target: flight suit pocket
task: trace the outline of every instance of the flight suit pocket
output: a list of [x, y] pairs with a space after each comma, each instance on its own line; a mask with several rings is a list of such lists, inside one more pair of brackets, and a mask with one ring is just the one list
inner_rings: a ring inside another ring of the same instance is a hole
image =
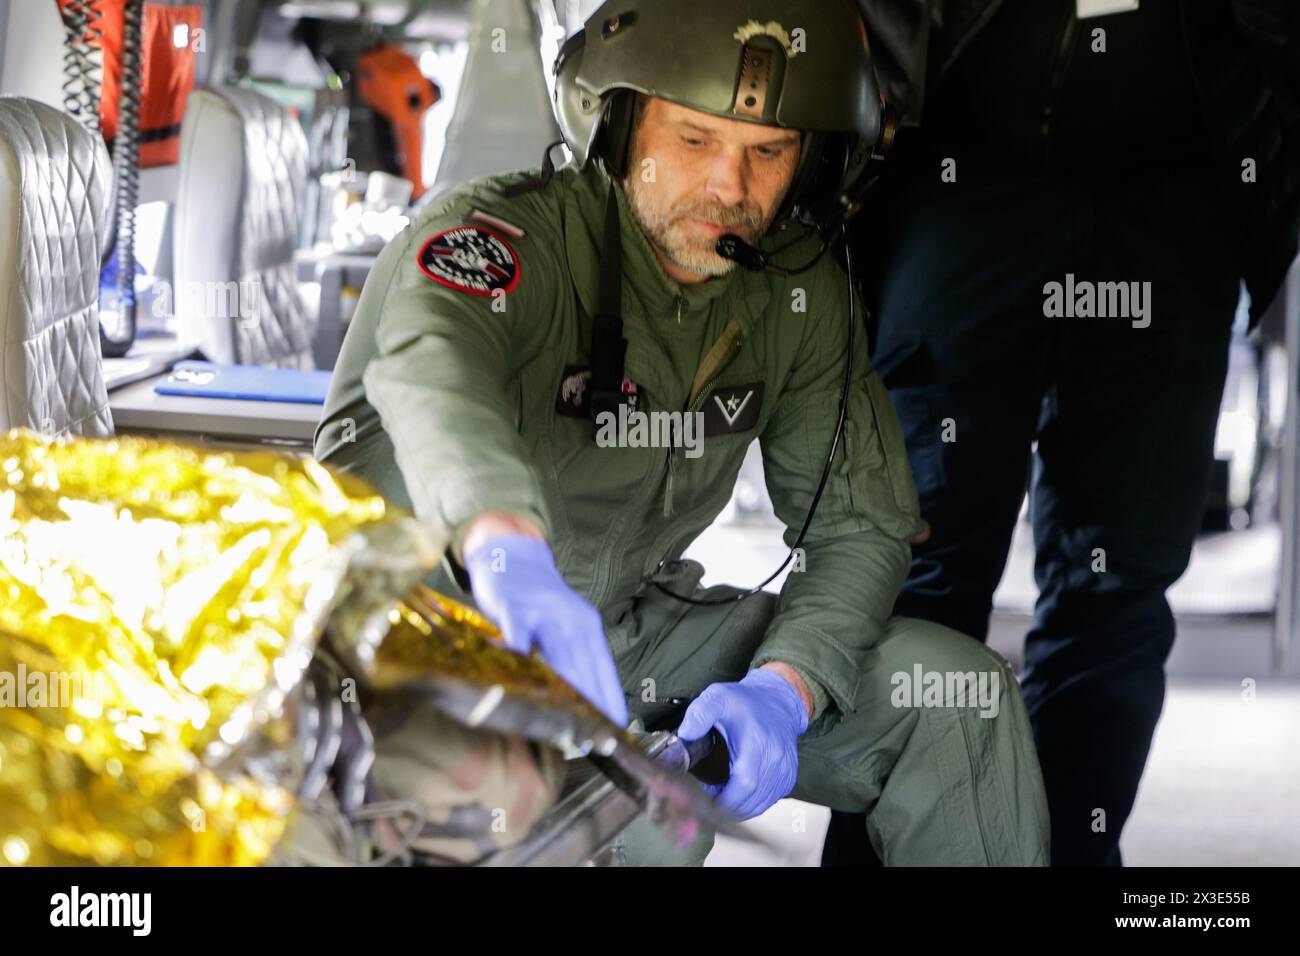
[[556, 398], [565, 386], [563, 379], [563, 365], [556, 353], [548, 351], [526, 366], [520, 373], [519, 410], [520, 433], [534, 462], [542, 473], [554, 481], [567, 464], [583, 449], [585, 442], [577, 439], [590, 435], [591, 427], [586, 417], [563, 419], [555, 411]]
[[849, 411], [849, 488], [855, 512], [870, 516], [881, 529], [900, 537], [909, 537], [921, 531], [920, 511], [914, 480], [897, 414], [879, 376], [872, 372], [853, 389]]
[[522, 368], [516, 380], [517, 388], [511, 398], [516, 404], [516, 418], [519, 431], [531, 444], [535, 445], [549, 441], [551, 421], [547, 403], [542, 399], [552, 391], [552, 381], [555, 377], [557, 362], [553, 352], [547, 350]]

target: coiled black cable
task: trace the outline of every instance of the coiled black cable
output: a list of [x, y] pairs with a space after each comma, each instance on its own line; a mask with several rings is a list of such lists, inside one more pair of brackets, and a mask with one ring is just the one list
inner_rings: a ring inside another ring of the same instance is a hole
[[94, 51], [102, 37], [100, 0], [68, 0], [60, 9], [65, 30], [63, 100], [65, 110], [93, 132], [101, 132], [99, 109], [103, 73], [96, 61]]
[[112, 147], [116, 198], [115, 204], [116, 282], [119, 337], [111, 335], [100, 322], [100, 338], [103, 357], [123, 357], [133, 344], [136, 333], [135, 306], [135, 214], [139, 189], [139, 128], [143, 78], [142, 47], [143, 0], [126, 0], [124, 11], [123, 46], [121, 56], [121, 89], [117, 128]]

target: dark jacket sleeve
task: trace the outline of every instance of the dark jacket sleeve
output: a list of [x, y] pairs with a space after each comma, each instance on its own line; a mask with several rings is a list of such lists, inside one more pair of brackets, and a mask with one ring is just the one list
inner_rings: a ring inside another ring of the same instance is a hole
[[1279, 97], [1279, 105], [1289, 123], [1300, 123], [1300, 0], [1230, 0], [1234, 20], [1246, 41], [1257, 56], [1266, 75], [1274, 84]]

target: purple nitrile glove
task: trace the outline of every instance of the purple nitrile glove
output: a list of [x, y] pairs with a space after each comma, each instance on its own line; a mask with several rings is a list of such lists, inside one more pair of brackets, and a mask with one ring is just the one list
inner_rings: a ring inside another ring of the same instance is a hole
[[509, 649], [526, 655], [536, 646], [549, 665], [621, 728], [628, 724], [627, 704], [598, 611], [562, 579], [547, 542], [524, 535], [502, 534], [485, 539], [464, 559], [474, 597], [481, 611], [499, 626]]
[[771, 670], [753, 669], [739, 682], [712, 683], [689, 705], [676, 735], [686, 741], [699, 739], [716, 727], [726, 742], [730, 756], [730, 776], [723, 788], [708, 787], [715, 794], [718, 804], [744, 820], [760, 815], [794, 788], [798, 770], [797, 739], [807, 728], [809, 720], [806, 706], [792, 683]]

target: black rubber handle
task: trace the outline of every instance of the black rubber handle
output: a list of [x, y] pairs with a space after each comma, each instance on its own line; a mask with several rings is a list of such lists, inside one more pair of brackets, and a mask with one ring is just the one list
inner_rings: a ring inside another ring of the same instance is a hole
[[721, 736], [716, 729], [710, 729], [709, 733], [704, 736], [692, 741], [682, 741], [689, 756], [689, 767], [693, 768], [702, 762], [713, 750], [717, 746], [723, 743]]

